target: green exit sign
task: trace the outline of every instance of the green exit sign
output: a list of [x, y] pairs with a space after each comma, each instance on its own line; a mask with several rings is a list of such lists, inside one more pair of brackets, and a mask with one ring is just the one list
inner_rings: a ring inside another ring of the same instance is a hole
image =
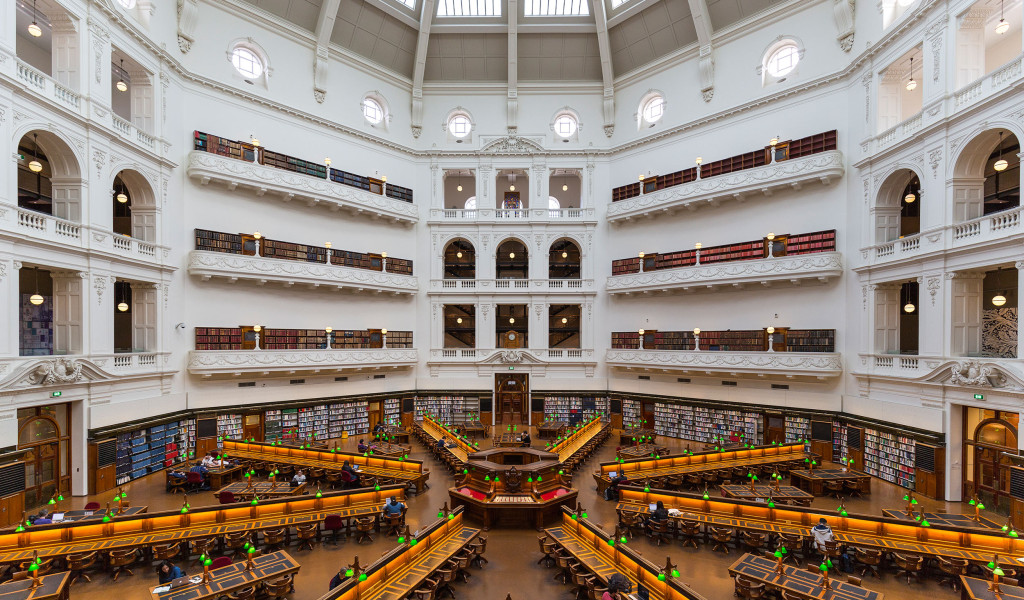
[[974, 394], [974, 396], [973, 396], [975, 400], [984, 400], [984, 395], [982, 394]]
[[514, 370], [514, 366], [509, 366], [509, 370], [512, 371], [510, 370]]
[[53, 391], [55, 392], [51, 392], [51, 397], [60, 397], [62, 396], [62, 392], [60, 391]]

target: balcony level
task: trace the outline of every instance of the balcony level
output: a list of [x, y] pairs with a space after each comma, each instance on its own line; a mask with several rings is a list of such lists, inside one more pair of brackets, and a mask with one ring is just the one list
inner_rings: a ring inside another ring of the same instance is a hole
[[417, 362], [418, 354], [415, 348], [348, 349], [295, 350], [197, 350], [189, 352], [188, 369], [190, 374], [206, 378], [219, 377], [302, 375], [331, 375], [349, 372], [379, 372], [413, 368]]
[[563, 293], [576, 294], [587, 293], [592, 294], [596, 293], [596, 287], [593, 279], [431, 279], [429, 293], [433, 294], [449, 292], [466, 292], [527, 294], [532, 293]]
[[592, 378], [596, 366], [595, 351], [591, 349], [535, 348], [508, 349], [504, 348], [493, 349], [471, 348], [442, 348], [431, 350], [428, 365], [432, 376], [438, 376], [441, 372], [462, 371], [468, 374], [487, 375], [492, 373], [513, 371], [527, 373], [539, 377], [550, 375], [582, 375]]
[[840, 353], [825, 353], [811, 352], [807, 353], [787, 352], [783, 353], [724, 351], [685, 351], [609, 350], [606, 355], [606, 362], [611, 368], [640, 372], [670, 372], [684, 374], [698, 374], [730, 376], [749, 375], [792, 378], [796, 377], [822, 379], [838, 377], [844, 372]]
[[66, 388], [82, 384], [110, 383], [124, 381], [169, 377], [176, 373], [175, 369], [168, 368], [169, 352], [138, 352], [130, 353], [75, 355], [25, 356], [0, 358], [0, 394], [9, 394], [35, 390], [41, 387], [60, 386]]
[[468, 209], [446, 208], [433, 208], [430, 212], [429, 222], [433, 224], [445, 223], [502, 224], [559, 223], [593, 224], [597, 222], [595, 208], [562, 208], [558, 209], [540, 208], [507, 209], [485, 208]]
[[1024, 390], [1024, 361], [1012, 358], [982, 357], [950, 357], [927, 355], [859, 354], [859, 362], [850, 373], [859, 380], [862, 387], [869, 387], [873, 381], [900, 384], [912, 384], [925, 387], [971, 389], [984, 395], [986, 389], [994, 393], [1013, 393], [1019, 403], [1019, 396]]

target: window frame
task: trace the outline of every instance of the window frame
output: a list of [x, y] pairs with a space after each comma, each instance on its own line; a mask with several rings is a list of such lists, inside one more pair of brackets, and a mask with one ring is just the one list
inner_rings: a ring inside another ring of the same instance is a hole
[[[475, 131], [475, 121], [469, 111], [463, 107], [458, 106], [447, 113], [442, 123], [442, 128], [449, 142], [458, 143], [466, 143], [471, 142]], [[466, 135], [460, 136], [456, 135], [451, 129], [451, 123], [456, 119], [461, 117], [465, 119], [468, 124]]]
[[[269, 88], [269, 79], [273, 72], [269, 57], [265, 50], [251, 37], [235, 39], [229, 44], [226, 54], [227, 60], [231, 68], [232, 75], [239, 80], [267, 89]], [[250, 77], [243, 73], [235, 64], [235, 54], [239, 51], [244, 51], [253, 55], [258, 61], [263, 69], [257, 77]]]
[[[805, 55], [804, 45], [800, 39], [791, 35], [780, 35], [766, 46], [761, 56], [761, 60], [757, 70], [762, 79], [762, 87], [785, 82], [797, 76]], [[781, 74], [773, 74], [768, 66], [779, 53], [789, 47], [793, 47], [795, 61], [791, 69]]]
[[[666, 96], [661, 90], [651, 89], [642, 95], [638, 104], [635, 116], [638, 131], [655, 126], [664, 119], [668, 103]], [[646, 115], [648, 107], [651, 103], [659, 99], [661, 100], [661, 114], [652, 120], [649, 120]]]
[[[389, 104], [383, 94], [378, 90], [373, 90], [364, 94], [359, 103], [360, 114], [365, 124], [373, 128], [387, 130], [392, 117]], [[375, 122], [366, 115], [366, 105], [367, 101], [373, 102], [379, 107], [381, 114], [380, 120]]]

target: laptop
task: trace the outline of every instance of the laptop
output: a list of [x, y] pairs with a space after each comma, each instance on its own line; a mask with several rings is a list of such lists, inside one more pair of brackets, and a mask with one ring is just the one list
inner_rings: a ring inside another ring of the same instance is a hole
[[188, 585], [192, 583], [191, 578], [187, 576], [183, 576], [175, 579], [171, 581], [169, 585], [169, 589], [176, 589]]
[[58, 523], [63, 521], [64, 519], [64, 513], [53, 513], [50, 517], [51, 521], [54, 523]]
[[649, 511], [653, 513], [657, 508], [657, 503], [653, 502], [649, 504]]
[[638, 584], [637, 594], [636, 594], [639, 600], [650, 600], [650, 591], [641, 584]]

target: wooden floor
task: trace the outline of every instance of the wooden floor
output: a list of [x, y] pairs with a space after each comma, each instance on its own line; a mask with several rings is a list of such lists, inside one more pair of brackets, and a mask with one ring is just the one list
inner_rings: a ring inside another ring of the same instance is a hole
[[[494, 529], [483, 534], [488, 538], [487, 556], [490, 561], [482, 570], [472, 568], [470, 582], [455, 584], [458, 597], [480, 600], [502, 600], [510, 592], [514, 600], [531, 598], [570, 599], [569, 588], [552, 579], [555, 571], [535, 564], [540, 557], [536, 531]], [[373, 543], [358, 545], [351, 539], [336, 546], [329, 543], [298, 552], [293, 545], [286, 549], [302, 566], [296, 582], [295, 600], [316, 599], [325, 592], [332, 576], [358, 556], [361, 564], [369, 564], [396, 544], [395, 539], [376, 535]], [[681, 578], [710, 600], [733, 598], [733, 584], [727, 569], [741, 555], [735, 552], [726, 555], [711, 552], [709, 548], [680, 548], [678, 544], [659, 548], [638, 537], [629, 544], [657, 564], [663, 564], [667, 555], [678, 565]], [[149, 588], [157, 583], [154, 569], [139, 563], [133, 577], [123, 576], [116, 583], [98, 573], [90, 584], [80, 580], [71, 590], [73, 600], [105, 600], [149, 597]], [[424, 493], [410, 498], [408, 516], [411, 530], [436, 518], [438, 509], [448, 500], [448, 488], [452, 481], [447, 472], [418, 442], [414, 442], [411, 459], [422, 460], [431, 471], [430, 488]], [[596, 469], [599, 462], [614, 460], [616, 437], [612, 437], [575, 478], [575, 484], [580, 487], [579, 501], [590, 515], [591, 520], [610, 531], [615, 520], [615, 503], [598, 499], [590, 472]], [[936, 581], [908, 584], [890, 574], [883, 574], [881, 579], [865, 578], [864, 586], [884, 593], [886, 600], [956, 600], [960, 596], [947, 587], [941, 589]], [[132, 503], [149, 505], [151, 511], [178, 509], [182, 496], [166, 494], [164, 490], [165, 475], [161, 472], [132, 483], [128, 493]], [[848, 511], [880, 514], [883, 509], [903, 508], [903, 489], [874, 479], [872, 494], [860, 499], [846, 499]], [[920, 498], [920, 509], [929, 511], [972, 512], [967, 504], [938, 502]], [[112, 491], [104, 494], [70, 499], [63, 508], [82, 508], [88, 501], [111, 502]], [[189, 497], [193, 508], [217, 503], [212, 491]], [[835, 510], [836, 499], [815, 498], [812, 506]], [[685, 447], [685, 443], [660, 437], [658, 442], [674, 449]], [[345, 449], [355, 451], [356, 439], [340, 443]], [[1002, 523], [1006, 518], [984, 511], [995, 522]], [[481, 449], [490, 448], [491, 440], [480, 440]], [[198, 571], [186, 564], [180, 564], [190, 574]], [[543, 447], [543, 442], [535, 436], [534, 446]]]

